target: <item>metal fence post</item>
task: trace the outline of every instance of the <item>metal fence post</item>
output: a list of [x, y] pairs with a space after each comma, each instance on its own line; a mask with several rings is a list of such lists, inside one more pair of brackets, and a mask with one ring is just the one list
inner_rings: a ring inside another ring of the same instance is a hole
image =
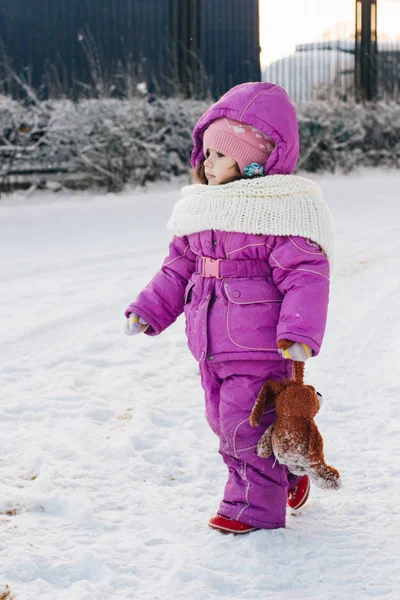
[[377, 95], [377, 70], [378, 66], [377, 61], [377, 0], [356, 0], [355, 31], [355, 82], [356, 98], [359, 100], [366, 100], [371, 101], [375, 99]]

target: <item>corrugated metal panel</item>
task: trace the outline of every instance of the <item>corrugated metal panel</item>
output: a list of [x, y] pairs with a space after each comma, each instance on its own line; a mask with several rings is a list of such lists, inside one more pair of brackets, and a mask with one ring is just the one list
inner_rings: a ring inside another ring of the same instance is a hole
[[176, 83], [179, 90], [191, 96], [202, 96], [201, 53], [201, 22], [202, 0], [170, 0], [170, 19], [171, 27], [170, 31], [171, 39], [171, 75], [175, 85]]
[[260, 80], [259, 49], [259, 11], [258, 0], [237, 0], [233, 2], [229, 0], [203, 0], [202, 8], [203, 56], [204, 65], [211, 78], [211, 87], [213, 95], [217, 97], [224, 93], [232, 86], [245, 81]]
[[57, 68], [60, 79], [71, 88], [79, 89], [79, 81], [90, 82], [90, 66], [87, 59], [88, 52], [97, 63], [98, 68], [105, 79], [114, 72], [118, 61], [125, 61], [146, 59], [149, 78], [160, 78], [165, 74], [170, 60], [166, 49], [169, 43], [169, 3], [154, 0], [0, 0], [0, 38], [3, 42], [5, 54], [11, 58], [13, 68], [19, 73], [28, 67], [32, 72], [32, 82], [37, 88], [41, 85], [45, 67], [53, 66], [50, 72]]

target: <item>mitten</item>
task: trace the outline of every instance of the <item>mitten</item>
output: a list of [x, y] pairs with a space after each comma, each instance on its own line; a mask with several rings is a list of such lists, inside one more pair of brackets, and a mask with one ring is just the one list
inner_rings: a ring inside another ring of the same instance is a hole
[[303, 343], [293, 342], [289, 340], [282, 339], [278, 343], [278, 351], [282, 356], [283, 358], [303, 362], [312, 356], [312, 351], [307, 345]]
[[140, 333], [145, 332], [149, 324], [135, 313], [131, 313], [127, 319], [125, 326], [125, 331], [124, 329], [125, 334], [131, 336], [136, 335]]

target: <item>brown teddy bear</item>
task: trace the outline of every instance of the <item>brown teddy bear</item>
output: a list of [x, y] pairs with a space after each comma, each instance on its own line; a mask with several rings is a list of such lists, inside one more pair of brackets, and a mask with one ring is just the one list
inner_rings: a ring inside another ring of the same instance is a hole
[[323, 439], [313, 419], [319, 409], [319, 400], [314, 387], [303, 383], [304, 363], [294, 361], [295, 379], [286, 379], [282, 381], [269, 381], [264, 384], [254, 405], [250, 418], [250, 425], [255, 426], [260, 424], [262, 415], [268, 404], [275, 404], [277, 419], [265, 432], [259, 441], [257, 448], [257, 454], [262, 457], [268, 457], [273, 453], [279, 462], [286, 465], [291, 473], [299, 475], [308, 474], [315, 484], [320, 488], [338, 489], [341, 485], [340, 475], [338, 471], [325, 463], [323, 451]]

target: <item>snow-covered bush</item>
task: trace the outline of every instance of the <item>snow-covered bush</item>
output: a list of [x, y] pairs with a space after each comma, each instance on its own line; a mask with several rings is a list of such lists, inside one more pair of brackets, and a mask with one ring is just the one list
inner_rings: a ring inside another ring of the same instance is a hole
[[298, 107], [301, 152], [298, 168], [313, 172], [338, 169], [347, 172], [358, 166], [379, 166], [398, 167], [400, 163], [400, 105], [396, 103], [375, 103], [359, 104], [352, 102], [327, 102], [317, 101], [303, 104]]
[[[190, 155], [192, 148], [192, 130], [196, 121], [208, 106], [209, 102], [176, 98], [160, 98], [141, 95], [126, 99], [87, 99], [77, 103], [67, 100], [50, 100], [41, 102], [31, 96], [25, 104], [0, 95], [0, 185], [15, 175], [23, 173], [41, 173], [44, 179], [51, 178], [53, 172], [63, 173], [63, 180], [67, 186], [78, 176], [81, 185], [90, 186], [94, 185], [118, 191], [127, 184], [144, 184], [149, 181], [169, 179], [173, 176], [188, 173]], [[301, 143], [301, 152], [298, 168], [312, 172], [337, 169], [348, 171], [359, 165], [376, 166], [400, 166], [400, 104], [357, 104], [352, 102], [319, 100], [297, 106]]]
[[200, 102], [184, 102], [172, 99], [155, 99], [151, 102], [140, 99], [132, 100], [88, 100], [74, 106], [73, 120], [66, 114], [63, 128], [70, 121], [74, 128], [70, 136], [74, 157], [80, 164], [80, 168], [100, 184], [105, 184], [110, 188], [119, 189], [127, 183], [143, 184], [147, 181], [168, 180], [174, 175], [179, 175], [188, 171], [188, 159], [191, 149], [191, 132], [193, 124], [206, 107]]
[[[38, 146], [32, 136], [32, 131], [37, 133], [38, 107], [27, 109], [21, 112], [21, 105], [15, 103], [13, 112], [8, 104], [0, 105], [0, 130], [3, 139], [0, 143], [4, 150], [2, 159], [11, 164], [8, 154], [13, 153], [12, 169], [7, 169], [7, 175], [20, 172], [22, 165], [32, 164], [45, 175], [47, 169], [53, 171], [58, 168], [68, 174], [77, 173], [84, 176], [85, 185], [96, 185], [119, 191], [127, 183], [143, 185], [148, 181], [169, 180], [172, 176], [187, 173], [191, 148], [191, 133], [194, 123], [208, 106], [205, 102], [190, 100], [134, 97], [128, 100], [105, 99], [99, 100], [84, 100], [76, 104], [68, 100], [50, 101], [43, 103], [41, 114], [47, 114], [47, 121]], [[26, 126], [26, 122], [32, 124], [32, 129]], [[12, 143], [8, 139], [12, 131]], [[12, 146], [19, 151], [14, 152]]]

